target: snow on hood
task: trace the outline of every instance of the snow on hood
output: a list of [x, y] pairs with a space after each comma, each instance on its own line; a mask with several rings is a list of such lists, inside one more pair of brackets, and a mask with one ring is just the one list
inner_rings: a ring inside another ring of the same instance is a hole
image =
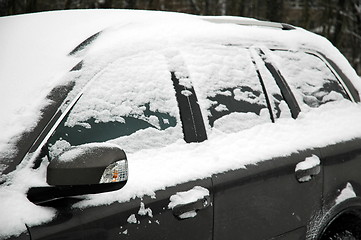
[[[359, 78], [343, 56], [325, 39], [300, 29], [293, 31], [284, 31], [277, 29], [258, 27], [237, 26], [233, 24], [217, 24], [206, 22], [192, 15], [141, 11], [109, 10], [96, 10], [92, 11], [61, 11], [0, 18], [0, 77], [1, 81], [0, 94], [1, 119], [0, 124], [0, 153], [10, 149], [9, 140], [34, 126], [39, 118], [40, 109], [47, 104], [44, 100], [50, 89], [63, 81], [62, 76], [81, 60], [85, 59], [83, 65], [95, 67], [92, 71], [96, 72], [113, 60], [123, 56], [129, 56], [145, 49], [156, 51], [167, 49], [175, 49], [191, 42], [201, 43], [242, 44], [254, 45], [259, 40], [258, 44], [282, 44], [293, 49], [304, 47], [324, 50], [327, 57], [332, 58], [361, 91]], [[161, 149], [149, 149], [136, 152], [128, 155], [130, 173], [128, 182], [124, 188], [115, 192], [93, 195], [80, 203], [75, 207], [84, 207], [110, 203], [115, 201], [124, 202], [132, 198], [155, 194], [156, 190], [193, 180], [209, 177], [213, 174], [240, 168], [278, 156], [286, 156], [298, 151], [315, 147], [321, 147], [361, 136], [361, 105], [348, 102], [341, 102], [324, 105], [307, 113], [301, 113], [298, 119], [281, 119], [274, 124], [263, 124], [234, 134], [212, 133], [206, 142], [189, 144], [179, 141]], [[25, 231], [25, 223], [30, 226], [49, 221], [56, 215], [55, 210], [34, 205], [27, 200], [25, 193], [30, 186], [45, 186], [45, 165], [38, 169], [24, 168], [16, 170], [11, 183], [0, 187], [0, 214], [0, 238]], [[76, 46], [92, 35], [105, 29], [90, 48], [73, 55], [68, 55]], [[263, 146], [254, 151], [255, 146]]]

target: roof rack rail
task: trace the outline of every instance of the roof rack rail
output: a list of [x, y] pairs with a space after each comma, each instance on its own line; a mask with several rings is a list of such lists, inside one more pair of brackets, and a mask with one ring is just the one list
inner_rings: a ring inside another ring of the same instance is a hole
[[209, 22], [216, 23], [228, 23], [241, 25], [250, 26], [256, 26], [267, 27], [278, 28], [284, 30], [290, 30], [297, 29], [293, 26], [288, 24], [282, 23], [273, 22], [257, 20], [258, 19], [240, 17], [226, 16], [200, 16], [201, 19]]

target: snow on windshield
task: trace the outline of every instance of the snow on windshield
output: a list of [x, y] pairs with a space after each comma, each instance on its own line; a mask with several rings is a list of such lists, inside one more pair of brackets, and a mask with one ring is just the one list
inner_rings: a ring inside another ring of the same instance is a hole
[[[346, 101], [332, 102], [306, 113], [301, 113], [297, 120], [287, 117], [271, 123], [264, 110], [264, 100], [249, 54], [239, 50], [232, 51], [224, 45], [252, 45], [282, 42], [286, 46], [295, 50], [305, 46], [318, 48], [327, 52], [328, 57], [333, 58], [349, 78], [361, 89], [359, 79], [343, 57], [324, 39], [301, 30], [284, 32], [276, 29], [207, 23], [189, 15], [151, 12], [108, 11], [75, 11], [38, 14], [1, 19], [0, 50], [0, 79], [4, 79], [0, 89], [2, 116], [0, 124], [0, 153], [10, 149], [9, 141], [12, 137], [33, 126], [37, 121], [40, 108], [46, 104], [42, 101], [49, 90], [60, 81], [62, 76], [78, 62], [83, 59], [83, 67], [79, 72], [85, 78], [97, 77], [111, 81], [124, 80], [124, 86], [106, 88], [101, 82], [94, 81], [95, 89], [87, 88], [83, 95], [102, 96], [73, 108], [77, 115], [70, 116], [67, 126], [88, 128], [90, 119], [97, 123], [124, 122], [126, 116], [136, 116], [153, 126], [146, 135], [155, 137], [162, 119], [143, 115], [146, 110], [165, 113], [179, 120], [174, 100], [170, 98], [173, 86], [158, 86], [158, 80], [170, 76], [168, 72], [175, 69], [184, 86], [192, 82], [200, 93], [199, 98], [203, 114], [207, 117], [230, 110], [226, 103], [219, 102], [214, 105], [215, 98], [230, 97], [236, 101], [251, 97], [251, 102], [259, 108], [256, 113], [238, 113], [214, 119], [214, 129], [205, 142], [188, 144], [165, 136], [173, 136], [174, 132], [164, 134], [161, 148], [145, 147], [157, 143], [157, 138], [143, 138], [143, 129], [130, 134], [126, 141], [139, 144], [139, 139], [144, 139], [140, 148], [127, 153], [130, 172], [128, 183], [119, 191], [90, 196], [74, 207], [83, 207], [127, 201], [132, 198], [155, 194], [156, 190], [193, 180], [209, 177], [213, 174], [240, 168], [281, 155], [285, 156], [308, 148], [325, 146], [361, 136], [361, 106]], [[28, 166], [16, 170], [11, 176], [11, 181], [0, 187], [0, 227], [0, 238], [25, 231], [25, 223], [31, 226], [50, 221], [56, 214], [54, 209], [37, 206], [28, 201], [25, 194], [30, 186], [45, 186], [46, 161], [36, 170]], [[165, 96], [157, 101], [144, 101], [142, 92], [133, 92], [136, 81], [127, 78], [131, 72], [139, 72], [138, 80], [150, 79], [147, 96], [151, 98]], [[103, 28], [107, 28], [89, 48], [71, 57], [66, 55], [78, 44]], [[223, 129], [222, 121], [235, 122], [241, 118], [253, 122], [255, 118], [264, 124], [239, 126], [238, 132], [232, 127]], [[111, 105], [114, 110], [109, 112], [97, 107], [99, 99], [103, 103]], [[278, 99], [274, 107], [276, 112], [285, 108], [284, 102]], [[64, 139], [58, 142], [57, 151], [70, 146]], [[113, 98], [113, 90], [125, 95], [123, 100]], [[244, 85], [238, 85], [233, 82], [238, 77], [247, 80]], [[142, 58], [142, 53], [153, 50], [152, 58]], [[108, 67], [115, 66], [118, 72], [100, 72]], [[110, 141], [121, 146], [125, 144], [115, 138]], [[94, 106], [93, 115], [89, 115], [89, 106]], [[132, 104], [126, 101], [128, 97], [134, 99]], [[271, 93], [277, 97], [280, 93], [275, 90]], [[27, 29], [27, 23], [37, 27]], [[208, 50], [196, 46], [211, 46]], [[148, 75], [150, 67], [155, 75]], [[242, 91], [248, 87], [255, 91]], [[164, 119], [166, 125], [170, 120]], [[4, 46], [10, 49], [3, 51]], [[171, 131], [171, 127], [163, 131]]]

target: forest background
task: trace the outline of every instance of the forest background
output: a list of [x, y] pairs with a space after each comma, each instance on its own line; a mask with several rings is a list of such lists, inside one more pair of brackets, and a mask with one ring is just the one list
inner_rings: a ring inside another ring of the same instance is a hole
[[308, 30], [324, 36], [330, 40], [346, 57], [360, 76], [361, 74], [361, 0], [0, 0], [0, 16], [6, 16], [18, 14], [55, 10], [72, 9], [106, 8], [129, 9], [138, 9], [171, 11], [188, 13], [202, 15], [222, 15], [250, 17], [265, 20], [288, 23], [297, 26], [302, 27]]

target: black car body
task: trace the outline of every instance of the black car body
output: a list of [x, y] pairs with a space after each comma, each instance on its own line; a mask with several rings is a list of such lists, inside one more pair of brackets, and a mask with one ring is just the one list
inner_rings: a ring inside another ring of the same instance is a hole
[[[2, 196], [5, 200], [0, 217], [5, 224], [8, 214], [15, 211], [14, 216], [23, 216], [11, 232], [11, 222], [0, 233], [1, 238], [28, 239], [282, 239], [326, 239], [337, 236], [361, 237], [361, 144], [359, 78], [341, 54], [325, 39], [293, 26], [241, 18], [203, 17], [169, 13], [122, 11], [71, 11], [63, 14], [96, 17], [110, 15], [114, 18], [107, 26], [92, 33], [69, 52], [67, 57], [78, 61], [47, 95], [47, 105], [40, 110], [36, 125], [8, 141], [17, 149], [12, 154], [2, 155]], [[11, 197], [16, 193], [24, 196], [20, 203], [27, 203], [32, 210], [21, 214], [12, 209]], [[111, 173], [110, 182], [102, 180], [107, 167], [121, 160], [122, 166]], [[21, 189], [21, 174], [27, 177], [39, 176]], [[41, 211], [38, 218], [33, 216], [37, 210]]]

